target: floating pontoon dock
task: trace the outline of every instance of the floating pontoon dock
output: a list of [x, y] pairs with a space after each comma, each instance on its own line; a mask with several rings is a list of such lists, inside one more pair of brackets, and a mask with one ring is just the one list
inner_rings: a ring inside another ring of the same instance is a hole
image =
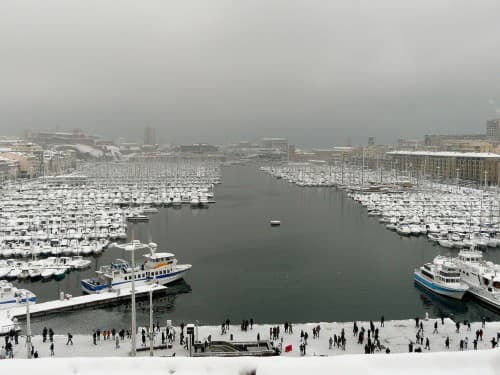
[[[101, 306], [108, 306], [131, 297], [131, 288], [123, 288], [112, 291], [67, 298], [34, 304], [30, 304], [29, 308], [31, 316], [36, 317], [66, 311], [70, 311], [92, 307]], [[168, 289], [165, 285], [143, 285], [137, 286], [135, 292], [136, 296], [141, 297], [147, 294], [151, 291], [154, 293], [164, 292]], [[21, 306], [0, 311], [0, 315], [7, 314], [8, 319], [19, 318], [26, 318], [26, 306]]]

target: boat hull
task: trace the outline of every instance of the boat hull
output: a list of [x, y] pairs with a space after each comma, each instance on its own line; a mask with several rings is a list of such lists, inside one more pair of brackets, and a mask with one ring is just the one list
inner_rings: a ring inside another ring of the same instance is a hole
[[[26, 299], [25, 297], [21, 299], [12, 299], [0, 300], [0, 310], [3, 309], [25, 305], [26, 303]], [[35, 304], [36, 302], [36, 296], [31, 296], [29, 299], [30, 304]]]
[[[152, 277], [147, 277], [135, 280], [135, 286], [150, 284], [152, 282], [157, 282], [158, 284], [165, 285], [181, 279], [182, 279], [191, 268], [191, 265], [180, 265], [178, 270], [174, 272], [167, 274], [158, 276], [153, 279]], [[114, 282], [111, 284], [111, 288], [106, 284], [96, 284], [89, 281], [91, 279], [81, 280], [81, 286], [84, 293], [92, 294], [105, 292], [114, 289], [126, 288], [131, 287], [132, 281], [126, 281]]]
[[419, 284], [429, 290], [437, 294], [456, 299], [461, 300], [468, 289], [466, 288], [459, 288], [455, 289], [442, 286], [443, 285], [438, 285], [434, 283], [422, 276], [421, 276], [419, 272], [414, 272], [414, 278], [415, 282]]

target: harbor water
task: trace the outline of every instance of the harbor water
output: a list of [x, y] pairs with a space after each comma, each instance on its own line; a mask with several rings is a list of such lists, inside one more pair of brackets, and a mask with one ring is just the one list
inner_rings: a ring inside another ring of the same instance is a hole
[[[228, 317], [234, 323], [251, 318], [260, 323], [371, 320], [384, 315], [386, 319], [403, 319], [426, 315], [437, 316], [444, 314], [457, 319], [479, 320], [484, 316], [495, 321], [500, 315], [467, 296], [462, 302], [436, 296], [413, 285], [413, 270], [437, 255], [456, 255], [456, 250], [443, 249], [422, 237], [401, 237], [385, 228], [376, 218], [369, 217], [363, 207], [335, 188], [301, 188], [261, 172], [256, 165], [224, 167], [221, 184], [216, 187], [216, 203], [205, 209], [191, 209], [189, 205], [179, 208], [163, 208], [147, 223], [129, 224], [129, 235], [144, 242], [157, 242], [159, 251], [174, 252], [180, 263], [189, 263], [194, 266], [185, 279], [170, 286], [167, 294], [154, 299], [154, 320], [163, 322], [167, 320], [219, 324]], [[130, 324], [130, 305], [126, 303], [118, 306], [65, 313], [34, 319], [33, 326], [35, 331], [47, 326], [60, 333], [68, 331], [84, 333], [96, 328], [128, 328]], [[95, 269], [118, 258], [129, 260], [131, 254], [110, 246], [100, 257], [94, 258], [92, 269], [68, 274], [63, 280], [36, 283], [16, 282], [36, 293], [40, 302], [58, 298], [61, 291], [75, 295], [81, 295], [79, 279], [94, 276]], [[147, 300], [138, 302], [138, 324], [148, 324], [149, 316]], [[484, 257], [498, 263], [500, 249], [491, 249]], [[281, 220], [281, 226], [273, 227], [269, 225], [270, 220]], [[139, 250], [135, 258], [142, 262]]]

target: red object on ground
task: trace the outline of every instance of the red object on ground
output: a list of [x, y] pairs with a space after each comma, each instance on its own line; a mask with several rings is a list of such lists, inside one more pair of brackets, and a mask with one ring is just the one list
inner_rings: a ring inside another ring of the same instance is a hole
[[291, 352], [292, 350], [292, 345], [289, 345], [285, 346], [285, 352]]

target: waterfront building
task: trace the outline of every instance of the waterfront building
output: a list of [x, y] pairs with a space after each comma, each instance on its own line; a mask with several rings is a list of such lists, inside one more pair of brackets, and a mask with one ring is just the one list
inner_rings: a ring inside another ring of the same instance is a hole
[[19, 161], [11, 159], [2, 157], [0, 155], [0, 179], [3, 180], [8, 178], [15, 177], [17, 174]]
[[296, 146], [292, 144], [288, 146], [288, 161], [295, 161], [296, 159]]
[[53, 145], [70, 144], [75, 145], [73, 144], [95, 145], [95, 140], [99, 137], [85, 134], [82, 130], [78, 129], [74, 129], [68, 133], [68, 131], [52, 130], [41, 130], [37, 131], [31, 130], [25, 132], [26, 139], [42, 146]]
[[155, 129], [149, 126], [146, 126], [144, 132], [144, 145], [154, 145], [156, 144]]
[[423, 174], [435, 177], [448, 178], [452, 179], [458, 177], [461, 179], [475, 181], [483, 184], [486, 179], [488, 184], [493, 183], [498, 183], [500, 162], [500, 154], [490, 153], [486, 153], [438, 151], [392, 151], [387, 153], [391, 160], [393, 167], [402, 171], [407, 171], [415, 176]]
[[282, 151], [280, 152], [288, 153], [288, 139], [284, 138], [263, 138], [262, 143], [263, 148], [276, 149]]
[[219, 150], [217, 146], [201, 143], [195, 143], [197, 144], [181, 145], [180, 148], [180, 152], [183, 153], [209, 153], [218, 152]]
[[490, 119], [492, 120], [487, 120], [486, 125], [486, 134], [488, 139], [493, 142], [497, 142], [500, 141], [500, 119]]
[[38, 174], [42, 168], [42, 160], [43, 154], [41, 153], [36, 154], [16, 152], [4, 152], [0, 153], [0, 157], [4, 158], [9, 160], [16, 165], [15, 177], [31, 177]]
[[305, 150], [296, 149], [294, 145], [293, 152], [292, 154], [289, 150], [289, 161], [296, 162], [309, 162], [313, 160], [316, 161], [321, 160], [329, 163], [334, 164], [338, 162], [350, 160], [353, 153], [355, 149], [349, 146], [341, 146], [330, 148], [319, 149]]
[[478, 145], [490, 143], [485, 134], [449, 134], [439, 135], [433, 134], [435, 135], [424, 135], [424, 147], [428, 149], [454, 151], [458, 151], [462, 150], [465, 151], [468, 149], [472, 150], [473, 149], [477, 152], [481, 152], [477, 150]]

